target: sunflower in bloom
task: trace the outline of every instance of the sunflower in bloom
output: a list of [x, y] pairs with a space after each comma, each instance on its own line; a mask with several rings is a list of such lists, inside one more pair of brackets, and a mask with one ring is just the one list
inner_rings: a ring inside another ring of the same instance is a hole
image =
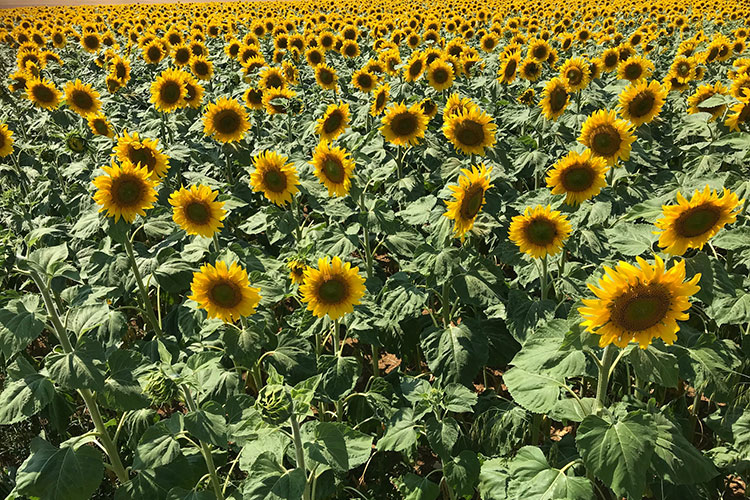
[[315, 67], [315, 75], [316, 81], [321, 88], [329, 90], [335, 90], [336, 88], [338, 78], [335, 69], [334, 69], [323, 62]]
[[370, 93], [374, 89], [378, 82], [378, 79], [376, 75], [366, 69], [361, 69], [352, 74], [351, 84], [363, 93]]
[[617, 118], [615, 111], [598, 110], [588, 117], [582, 127], [581, 135], [578, 140], [592, 151], [594, 155], [604, 158], [611, 167], [621, 159], [626, 161], [630, 156], [631, 144], [636, 140], [632, 132], [632, 126], [628, 121]]
[[196, 109], [200, 108], [203, 99], [204, 89], [203, 87], [193, 75], [183, 72], [182, 74], [183, 78], [183, 82], [185, 85], [186, 92], [184, 98], [185, 105], [191, 108]]
[[317, 317], [328, 315], [330, 319], [335, 320], [353, 311], [353, 306], [359, 304], [365, 292], [364, 279], [358, 273], [358, 267], [351, 267], [351, 263], [343, 263], [340, 258], [335, 257], [331, 260], [327, 258], [318, 259], [318, 268], [308, 267], [304, 273], [304, 282], [299, 288], [303, 302], [307, 303], [307, 308]]
[[78, 78], [73, 82], [68, 82], [64, 88], [65, 98], [67, 106], [84, 118], [100, 113], [101, 103], [99, 99], [99, 93], [95, 91], [90, 84], [83, 84]]
[[283, 73], [281, 69], [274, 67], [270, 67], [263, 70], [259, 75], [259, 81], [258, 85], [261, 89], [276, 88], [284, 88], [287, 84]]
[[472, 154], [484, 155], [484, 148], [493, 146], [496, 142], [495, 138], [496, 126], [492, 121], [492, 118], [477, 107], [472, 108], [472, 109], [448, 116], [445, 120], [443, 128], [443, 133], [454, 146], [457, 149], [468, 155]]
[[620, 115], [637, 127], [645, 123], [651, 122], [660, 112], [665, 102], [668, 91], [660, 82], [654, 80], [649, 83], [645, 79], [630, 85], [619, 95], [619, 106]]
[[600, 335], [599, 345], [603, 347], [613, 343], [622, 349], [635, 340], [643, 350], [656, 338], [661, 338], [666, 344], [671, 344], [676, 340], [679, 329], [677, 322], [686, 320], [690, 317], [686, 312], [690, 307], [689, 297], [701, 290], [697, 284], [701, 277], [699, 273], [686, 282], [685, 261], [680, 261], [667, 270], [662, 259], [656, 256], [654, 266], [637, 256], [638, 267], [621, 260], [615, 269], [604, 267], [606, 275], [598, 280], [598, 286], [588, 285], [597, 298], [583, 300], [584, 306], [578, 309], [585, 320], [581, 324], [590, 332]]
[[241, 140], [245, 133], [250, 127], [249, 120], [245, 108], [236, 100], [223, 97], [216, 102], [209, 105], [203, 117], [204, 131], [204, 135], [211, 136], [216, 140], [223, 143], [227, 143]]
[[295, 259], [288, 262], [287, 266], [289, 270], [289, 277], [292, 281], [292, 283], [300, 285], [304, 283], [304, 278], [305, 272], [308, 268], [307, 264], [301, 260]]
[[330, 104], [327, 109], [323, 117], [317, 120], [316, 132], [320, 135], [321, 140], [330, 141], [342, 134], [349, 124], [349, 104]]
[[570, 96], [566, 81], [562, 78], [556, 77], [546, 84], [542, 94], [542, 99], [539, 104], [545, 117], [549, 120], [555, 120], [563, 114], [570, 101]]
[[390, 86], [388, 83], [384, 83], [377, 88], [373, 93], [373, 100], [372, 104], [370, 108], [370, 116], [376, 116], [383, 112], [389, 100]]
[[136, 131], [131, 135], [124, 131], [124, 135], [118, 138], [114, 151], [118, 161], [123, 162], [128, 161], [136, 165], [143, 166], [147, 168], [152, 178], [157, 181], [165, 177], [169, 168], [169, 157], [158, 150], [158, 139], [142, 139]]
[[93, 198], [97, 204], [102, 205], [100, 212], [105, 211], [108, 217], [114, 217], [116, 222], [122, 217], [127, 223], [132, 223], [137, 215], [145, 216], [145, 210], [152, 208], [156, 198], [156, 192], [155, 187], [157, 183], [151, 176], [147, 168], [135, 165], [127, 160], [118, 165], [114, 163], [108, 167], [101, 167], [105, 174], [97, 177], [93, 182], [97, 189]]
[[295, 92], [287, 88], [282, 88], [276, 89], [272, 88], [263, 91], [263, 96], [262, 100], [264, 108], [269, 115], [280, 114], [286, 114], [290, 112], [289, 102], [297, 95]]
[[414, 82], [421, 76], [424, 71], [425, 67], [425, 62], [424, 55], [418, 52], [414, 52], [411, 56], [409, 61], [404, 69], [404, 77], [405, 81], [410, 82]]
[[619, 79], [624, 79], [632, 82], [636, 82], [650, 77], [654, 70], [654, 66], [652, 62], [638, 55], [634, 55], [619, 63], [617, 70], [617, 75]]
[[200, 80], [206, 81], [211, 79], [213, 75], [214, 70], [212, 62], [208, 60], [205, 56], [193, 56], [190, 60], [189, 65], [192, 72], [194, 76]]
[[454, 74], [453, 67], [443, 59], [439, 58], [431, 63], [427, 68], [427, 73], [426, 77], [430, 86], [437, 91], [441, 91], [450, 88], [454, 82]]
[[0, 157], [5, 157], [9, 155], [13, 150], [13, 132], [9, 130], [7, 124], [2, 123], [4, 124], [0, 124]]
[[696, 92], [688, 98], [688, 114], [695, 114], [704, 112], [712, 115], [711, 120], [715, 120], [722, 115], [726, 108], [725, 104], [720, 104], [712, 106], [702, 104], [715, 95], [726, 95], [728, 91], [727, 87], [722, 84], [719, 80], [713, 85], [707, 84], [701, 85], [697, 88]]
[[344, 149], [339, 147], [331, 148], [327, 141], [323, 141], [316, 148], [313, 155], [312, 164], [315, 168], [315, 174], [328, 190], [329, 196], [345, 196], [349, 192], [351, 185], [351, 176], [355, 167], [355, 163]]
[[576, 206], [597, 195], [606, 184], [605, 175], [609, 167], [603, 158], [592, 155], [590, 149], [581, 154], [571, 150], [566, 156], [557, 162], [548, 174], [546, 181], [553, 194], [566, 194], [565, 204]]
[[471, 229], [477, 216], [485, 202], [484, 194], [492, 185], [490, 181], [490, 174], [492, 167], [487, 168], [483, 163], [470, 169], [462, 169], [458, 181], [458, 185], [449, 185], [448, 187], [453, 193], [453, 200], [446, 201], [447, 210], [443, 215], [448, 218], [454, 220], [454, 229], [455, 237], [463, 238], [466, 232]]
[[427, 98], [419, 102], [423, 113], [430, 119], [436, 115], [438, 110], [437, 105], [432, 99]]
[[738, 195], [725, 188], [721, 196], [707, 186], [702, 192], [696, 190], [690, 200], [686, 200], [680, 192], [677, 193], [677, 205], [663, 206], [663, 215], [654, 223], [659, 230], [659, 245], [665, 253], [676, 255], [683, 255], [688, 248], [695, 248], [700, 249], [727, 224], [735, 222], [741, 204], [745, 201], [738, 199]]
[[151, 97], [150, 101], [155, 105], [156, 109], [166, 113], [172, 112], [185, 105], [185, 98], [187, 95], [187, 89], [184, 76], [187, 74], [180, 70], [167, 69], [152, 83], [150, 89], [151, 93]]
[[57, 108], [60, 103], [62, 95], [51, 81], [46, 79], [34, 78], [29, 78], [26, 83], [26, 96], [38, 107], [49, 110]]
[[745, 97], [740, 98], [740, 102], [732, 106], [725, 121], [725, 125], [732, 131], [740, 131], [739, 125], [745, 123], [750, 123], [750, 91], [745, 91]]
[[515, 79], [517, 75], [519, 66], [521, 65], [521, 55], [517, 52], [511, 52], [505, 56], [500, 60], [498, 74], [498, 79], [501, 83], [508, 84], [512, 83]]
[[222, 221], [226, 215], [226, 210], [222, 209], [225, 203], [216, 201], [218, 191], [213, 191], [207, 186], [198, 184], [187, 188], [183, 187], [170, 195], [169, 202], [173, 207], [173, 219], [188, 235], [197, 235], [205, 237], [211, 237], [223, 227]]
[[253, 87], [249, 87], [245, 92], [243, 96], [246, 105], [249, 109], [256, 110], [263, 110], [263, 90]]
[[565, 241], [571, 233], [571, 227], [567, 218], [558, 211], [553, 211], [549, 205], [545, 207], [540, 205], [533, 208], [527, 207], [522, 215], [515, 216], [512, 220], [509, 230], [509, 237], [519, 248], [523, 252], [535, 258], [540, 258], [557, 254], [562, 248]]
[[249, 178], [254, 192], [262, 192], [268, 200], [280, 206], [286, 205], [298, 191], [299, 182], [296, 170], [292, 164], [288, 162], [288, 158], [273, 151], [264, 151], [253, 158], [255, 170]]
[[573, 92], [583, 90], [591, 80], [590, 67], [583, 58], [572, 58], [565, 62], [560, 69], [560, 76], [565, 82], [569, 90]]
[[101, 114], [89, 116], [87, 121], [90, 128], [93, 134], [98, 135], [104, 136], [110, 138], [114, 138], [114, 131], [111, 125], [105, 116]]
[[232, 263], [228, 268], [224, 261], [218, 261], [215, 266], [208, 264], [201, 266], [200, 271], [194, 273], [191, 288], [192, 294], [188, 298], [198, 303], [199, 308], [206, 310], [208, 317], [220, 319], [226, 323], [235, 321], [243, 317], [253, 315], [261, 299], [260, 288], [251, 287], [246, 270], [236, 263]]
[[470, 111], [475, 108], [477, 108], [477, 106], [470, 98], [462, 97], [455, 93], [450, 95], [443, 110], [443, 119], [446, 120], [450, 117], [461, 113]]
[[407, 108], [407, 106], [402, 102], [389, 107], [383, 119], [380, 130], [387, 141], [398, 146], [409, 145], [415, 145], [419, 143], [419, 139], [424, 137], [429, 119], [424, 114], [418, 102]]

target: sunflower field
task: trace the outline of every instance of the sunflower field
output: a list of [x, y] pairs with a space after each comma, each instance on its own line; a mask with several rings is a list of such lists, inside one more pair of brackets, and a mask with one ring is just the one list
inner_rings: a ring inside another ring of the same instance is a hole
[[301, 1], [19, 8], [0, 10], [0, 493], [5, 500], [346, 500], [630, 500], [741, 499], [750, 478], [750, 54], [750, 4], [747, 0], [405, 1]]

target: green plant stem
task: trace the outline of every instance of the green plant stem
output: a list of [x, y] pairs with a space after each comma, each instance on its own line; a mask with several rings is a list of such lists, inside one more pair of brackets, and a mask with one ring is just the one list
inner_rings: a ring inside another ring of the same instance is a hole
[[[373, 257], [370, 242], [369, 221], [366, 219], [363, 225], [363, 231], [364, 247], [366, 259], [366, 270], [367, 278], [371, 279], [373, 275]], [[367, 212], [365, 204], [365, 194], [363, 189], [360, 198], [360, 209], [367, 219]]]
[[372, 344], [372, 368], [374, 377], [379, 377], [379, 361], [380, 353], [379, 346]]
[[539, 442], [540, 431], [542, 422], [542, 414], [534, 414], [532, 423], [531, 436], [531, 446], [538, 446]]
[[596, 416], [601, 415], [602, 411], [606, 404], [607, 389], [609, 380], [610, 370], [616, 355], [617, 348], [612, 344], [609, 344], [605, 349], [602, 357], [600, 366], [598, 368], [598, 376], [596, 398], [594, 403], [593, 412]]
[[[295, 412], [293, 410], [289, 419], [292, 429], [293, 438], [295, 449], [296, 462], [297, 468], [301, 469], [305, 475], [306, 481], [307, 483], [307, 471], [305, 462], [303, 446], [299, 426]], [[303, 495], [303, 500], [309, 500], [310, 498], [309, 490], [306, 483], [306, 486]]]
[[[216, 471], [216, 467], [213, 458], [211, 448], [208, 443], [201, 440], [199, 440], [201, 451], [207, 466], [208, 472], [213, 490], [217, 500], [224, 500], [224, 496], [222, 492], [221, 485]], [[182, 388], [185, 396], [186, 403], [190, 411], [197, 411], [197, 405], [188, 386], [183, 384]]]
[[339, 321], [337, 318], [334, 322], [333, 330], [332, 334], [333, 338], [333, 351], [335, 355], [339, 356], [340, 354], [339, 346], [340, 344]]
[[699, 406], [701, 399], [701, 393], [698, 389], [694, 387], [695, 394], [694, 394], [692, 406], [690, 412], [690, 425], [691, 429], [690, 436], [690, 440], [692, 441], [695, 433], [695, 429], [698, 419], [698, 414]]
[[[108, 455], [111, 463], [112, 469], [115, 473], [119, 481], [124, 484], [129, 480], [129, 476], [122, 463], [116, 445], [112, 440], [102, 418], [94, 394], [88, 389], [78, 389], [85, 403], [102, 444]], [[56, 335], [65, 353], [68, 354], [73, 353], [74, 349], [69, 340], [65, 329], [44, 281], [33, 269], [30, 273], [33, 280], [40, 291], [51, 321], [55, 330]]]
[[447, 278], [442, 285], [441, 302], [441, 311], [443, 318], [444, 327], [447, 328], [450, 324], [450, 310], [449, 306], [450, 292], [450, 284]]
[[229, 152], [230, 146], [225, 144], [223, 148], [225, 159], [225, 166], [227, 181], [230, 185], [231, 188], [234, 183], [234, 180], [232, 172], [232, 163], [231, 156]]
[[129, 238], [125, 237], [124, 244], [136, 281], [138, 287], [143, 301], [147, 320], [158, 337], [162, 337], [163, 333], [155, 316], [152, 305], [149, 298], [148, 293], [137, 265], [134, 254], [132, 243]]
[[542, 271], [540, 276], [541, 286], [541, 300], [547, 300], [548, 278], [548, 271], [547, 256], [546, 254], [541, 258], [542, 264]]
[[218, 237], [218, 232], [215, 232], [212, 237], [212, 238], [216, 253], [218, 254], [220, 251], [220, 245]]

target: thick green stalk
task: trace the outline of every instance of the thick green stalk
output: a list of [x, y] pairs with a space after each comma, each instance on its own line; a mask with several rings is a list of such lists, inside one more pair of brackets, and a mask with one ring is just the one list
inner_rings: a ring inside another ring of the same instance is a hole
[[159, 338], [163, 335], [160, 325], [155, 315], [144, 283], [136, 262], [132, 243], [129, 238], [125, 237], [124, 244], [132, 270], [144, 304], [144, 310], [146, 314], [146, 318], [152, 328]]
[[[373, 257], [370, 243], [369, 222], [366, 220], [363, 225], [363, 231], [364, 247], [366, 259], [366, 270], [367, 278], [371, 279], [373, 275]], [[361, 213], [367, 217], [368, 212], [366, 211], [364, 189], [360, 198], [360, 207]]]
[[[206, 463], [212, 487], [217, 500], [224, 500], [224, 497], [219, 479], [216, 470], [217, 470], [214, 462], [210, 445], [199, 439], [202, 454]], [[190, 411], [197, 411], [197, 405], [188, 386], [183, 384], [182, 388], [185, 396], [186, 403]]]
[[598, 376], [596, 398], [594, 403], [593, 412], [596, 415], [601, 415], [603, 409], [606, 405], [607, 399], [607, 390], [609, 379], [609, 373], [616, 354], [617, 347], [610, 343], [605, 349], [599, 366], [599, 372]]
[[[301, 469], [307, 479], [307, 472], [304, 455], [303, 445], [300, 432], [299, 424], [295, 413], [293, 410], [289, 419], [292, 429], [293, 439], [295, 448], [296, 462], [297, 468]], [[309, 489], [307, 485], [306, 486], [303, 495], [303, 500], [309, 500], [310, 498]]]
[[441, 311], [443, 318], [444, 327], [447, 328], [450, 324], [450, 310], [449, 306], [450, 292], [450, 283], [447, 278], [442, 285], [441, 302]]
[[[94, 394], [88, 389], [78, 389], [86, 405], [100, 440], [109, 457], [112, 468], [120, 482], [124, 483], [129, 480], [129, 476], [122, 463], [116, 445], [112, 440], [102, 418]], [[55, 330], [56, 335], [65, 353], [69, 354], [74, 351], [48, 289], [44, 281], [36, 272], [32, 270], [30, 275], [40, 291], [51, 321]]]
[[542, 270], [540, 278], [541, 280], [541, 296], [542, 300], [546, 300], [547, 296], [548, 282], [548, 274], [547, 255], [545, 254], [542, 258]]

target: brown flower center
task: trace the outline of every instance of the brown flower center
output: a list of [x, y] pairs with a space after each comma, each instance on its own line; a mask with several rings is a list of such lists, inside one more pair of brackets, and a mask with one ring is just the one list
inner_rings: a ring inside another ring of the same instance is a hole
[[177, 103], [180, 99], [182, 93], [182, 89], [180, 83], [176, 81], [167, 81], [162, 85], [160, 95], [161, 100], [166, 103], [170, 105]]
[[346, 172], [340, 160], [335, 157], [329, 156], [324, 159], [322, 169], [323, 174], [328, 178], [328, 180], [335, 184], [340, 184], [344, 182], [346, 174]]
[[286, 175], [277, 168], [273, 168], [266, 171], [263, 175], [263, 180], [265, 185], [269, 191], [276, 193], [281, 193], [286, 189], [287, 185], [287, 179]]
[[128, 145], [128, 150], [127, 155], [129, 160], [135, 165], [146, 166], [150, 172], [156, 167], [157, 160], [152, 150], [148, 147], [139, 143], [133, 143]]
[[591, 146], [592, 150], [601, 156], [612, 156], [619, 150], [622, 142], [621, 138], [617, 130], [611, 125], [605, 124], [597, 127], [591, 132]]
[[626, 331], [636, 332], [645, 330], [663, 321], [671, 306], [671, 293], [662, 285], [657, 283], [645, 284], [639, 283], [614, 299], [610, 305], [610, 320], [618, 327]]
[[211, 214], [210, 208], [205, 201], [191, 201], [185, 208], [185, 213], [190, 222], [199, 225], [203, 225], [209, 222]]
[[642, 91], [632, 98], [628, 105], [628, 111], [630, 115], [636, 118], [640, 118], [649, 114], [653, 110], [655, 102], [655, 97], [650, 91]]
[[240, 117], [236, 111], [232, 109], [226, 109], [220, 111], [214, 116], [213, 121], [214, 128], [220, 133], [223, 134], [228, 135], [236, 133], [239, 129], [241, 121]]
[[533, 244], [537, 246], [546, 246], [553, 243], [558, 232], [556, 224], [552, 221], [543, 217], [539, 217], [531, 220], [526, 226], [525, 231], [526, 238]]
[[460, 214], [463, 219], [472, 219], [477, 215], [481, 208], [484, 198], [484, 188], [479, 184], [475, 184], [467, 189], [460, 207]]
[[681, 214], [675, 222], [675, 231], [680, 237], [689, 238], [699, 236], [712, 229], [721, 217], [721, 210], [712, 204], [704, 204], [689, 209]]
[[332, 305], [341, 303], [345, 300], [349, 293], [349, 287], [347, 283], [339, 277], [333, 277], [329, 278], [318, 287], [317, 294], [320, 299], [323, 303]]
[[564, 171], [561, 176], [561, 182], [565, 190], [571, 192], [582, 192], [587, 190], [593, 185], [594, 179], [594, 172], [590, 166], [585, 164], [573, 164]]
[[220, 307], [230, 309], [238, 305], [242, 299], [242, 293], [238, 286], [233, 282], [222, 280], [212, 286], [209, 293], [210, 298], [214, 303]]
[[139, 204], [144, 194], [144, 187], [141, 180], [131, 175], [124, 175], [112, 180], [111, 191], [113, 202], [120, 207], [131, 207]]
[[391, 122], [391, 128], [396, 136], [401, 137], [406, 137], [410, 136], [416, 132], [418, 127], [418, 122], [417, 118], [412, 112], [407, 111], [399, 114], [394, 117]]
[[38, 101], [44, 104], [50, 103], [55, 100], [55, 95], [53, 91], [47, 86], [42, 84], [38, 84], [33, 87], [31, 91], [33, 96]]
[[457, 139], [460, 144], [468, 146], [476, 146], [482, 144], [485, 138], [485, 133], [482, 124], [470, 119], [467, 119], [460, 122], [456, 128], [455, 134]]
[[326, 119], [323, 124], [323, 130], [325, 134], [330, 134], [338, 130], [341, 126], [344, 120], [343, 115], [341, 111], [337, 109], [332, 112]]

